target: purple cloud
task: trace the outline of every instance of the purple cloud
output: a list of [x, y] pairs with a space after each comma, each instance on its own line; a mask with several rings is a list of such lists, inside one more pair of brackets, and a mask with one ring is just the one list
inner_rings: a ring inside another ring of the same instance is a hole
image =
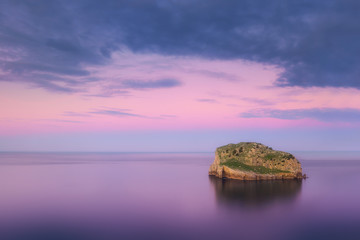
[[148, 89], [165, 88], [169, 88], [176, 87], [181, 85], [181, 82], [175, 79], [161, 79], [157, 80], [142, 81], [134, 80], [126, 80], [122, 82], [121, 86], [126, 89]]
[[265, 109], [260, 109], [242, 113], [239, 116], [243, 118], [268, 118], [287, 119], [291, 120], [309, 118], [314, 119], [325, 122], [335, 122], [339, 121], [348, 122], [360, 122], [360, 109], [356, 109], [346, 108], [342, 109], [330, 108], [313, 108], [311, 109], [293, 109], [287, 110]]

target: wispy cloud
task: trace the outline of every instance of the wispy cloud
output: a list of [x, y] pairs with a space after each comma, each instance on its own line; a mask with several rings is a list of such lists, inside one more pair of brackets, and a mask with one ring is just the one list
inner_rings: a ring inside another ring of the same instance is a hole
[[176, 118], [179, 116], [167, 114], [161, 114], [160, 117], [165, 118]]
[[339, 121], [348, 122], [360, 122], [360, 109], [350, 109], [346, 108], [342, 109], [330, 108], [313, 108], [311, 109], [291, 109], [287, 110], [267, 109], [260, 109], [242, 113], [239, 116], [243, 118], [268, 118], [287, 119], [292, 120], [299, 119], [303, 119], [307, 118], [314, 119], [325, 122], [335, 122]]
[[107, 115], [119, 117], [133, 117], [144, 118], [148, 118], [148, 117], [144, 115], [131, 113], [126, 109], [114, 110], [116, 109], [98, 109], [96, 110], [88, 112], [91, 114]]
[[119, 89], [119, 87], [117, 86], [106, 86], [108, 87], [103, 87], [99, 93], [93, 94], [86, 94], [86, 96], [93, 97], [97, 97], [108, 98], [118, 96], [122, 96], [127, 97], [131, 96], [130, 92], [127, 90]]
[[[92, 111], [84, 112], [80, 112], [66, 111], [61, 115], [68, 117], [92, 117], [95, 115], [105, 115], [117, 117], [134, 117], [150, 119], [173, 119], [178, 117], [178, 116], [170, 114], [162, 114], [158, 116], [148, 116], [140, 114], [134, 113], [132, 113], [131, 109], [127, 109], [123, 108], [123, 109], [116, 108], [100, 107], [101, 108], [90, 110]], [[51, 119], [55, 121], [74, 122], [79, 122], [81, 121], [63, 119], [65, 120], [57, 120]]]
[[36, 119], [33, 121], [48, 122], [52, 122], [67, 123], [84, 123], [84, 121], [74, 120], [62, 119], [58, 119], [52, 118], [54, 119]]
[[167, 88], [171, 88], [176, 87], [181, 85], [181, 82], [175, 79], [161, 79], [157, 80], [142, 81], [138, 80], [126, 80], [122, 82], [121, 86], [126, 89], [148, 89]]
[[196, 100], [199, 102], [210, 103], [217, 103], [217, 100], [215, 99], [205, 98], [201, 98]]
[[66, 111], [61, 115], [65, 116], [74, 117], [91, 117], [91, 115], [87, 113], [81, 113], [70, 111]]
[[101, 97], [106, 98], [120, 96], [124, 97], [128, 97], [132, 96], [131, 90], [144, 90], [165, 89], [177, 87], [182, 85], [182, 83], [175, 79], [159, 79], [157, 80], [110, 80], [111, 83], [104, 86], [96, 93], [92, 94], [85, 94], [86, 96], [95, 97]]
[[219, 71], [201, 70], [191, 69], [187, 69], [186, 72], [200, 74], [209, 77], [221, 80], [234, 81], [242, 80], [240, 77], [235, 75], [224, 72]]
[[274, 102], [269, 100], [257, 98], [241, 98], [241, 100], [251, 103], [262, 105], [274, 105]]

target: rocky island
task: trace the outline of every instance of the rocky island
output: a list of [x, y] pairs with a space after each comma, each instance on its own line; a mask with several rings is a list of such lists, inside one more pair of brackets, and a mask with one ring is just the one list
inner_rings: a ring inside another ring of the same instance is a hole
[[209, 174], [220, 178], [226, 178], [244, 180], [262, 180], [285, 179], [301, 179], [307, 177], [302, 174], [302, 170], [300, 162], [290, 153], [274, 150], [271, 148], [262, 144], [253, 142], [243, 142], [236, 144], [230, 144], [217, 148], [215, 152], [215, 161], [210, 165]]

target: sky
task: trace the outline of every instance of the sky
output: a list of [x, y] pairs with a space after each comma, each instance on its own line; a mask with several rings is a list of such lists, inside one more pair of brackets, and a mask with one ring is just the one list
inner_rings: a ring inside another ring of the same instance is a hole
[[0, 151], [70, 151], [155, 152], [213, 152], [217, 146], [244, 141], [260, 142], [278, 149], [300, 151], [360, 151], [360, 2], [355, 0], [250, 1], [190, 0], [104, 0], [100, 1], [4, 0], [0, 2]]

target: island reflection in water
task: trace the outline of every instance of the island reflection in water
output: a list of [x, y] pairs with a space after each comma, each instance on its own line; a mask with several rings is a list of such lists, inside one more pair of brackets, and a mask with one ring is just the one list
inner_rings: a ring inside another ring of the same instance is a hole
[[209, 176], [210, 181], [214, 187], [217, 201], [220, 205], [232, 206], [231, 207], [237, 206], [246, 208], [263, 207], [279, 201], [284, 202], [293, 202], [301, 191], [302, 184], [302, 180], [282, 180], [260, 181], [244, 181], [228, 179], [220, 179], [213, 176]]

